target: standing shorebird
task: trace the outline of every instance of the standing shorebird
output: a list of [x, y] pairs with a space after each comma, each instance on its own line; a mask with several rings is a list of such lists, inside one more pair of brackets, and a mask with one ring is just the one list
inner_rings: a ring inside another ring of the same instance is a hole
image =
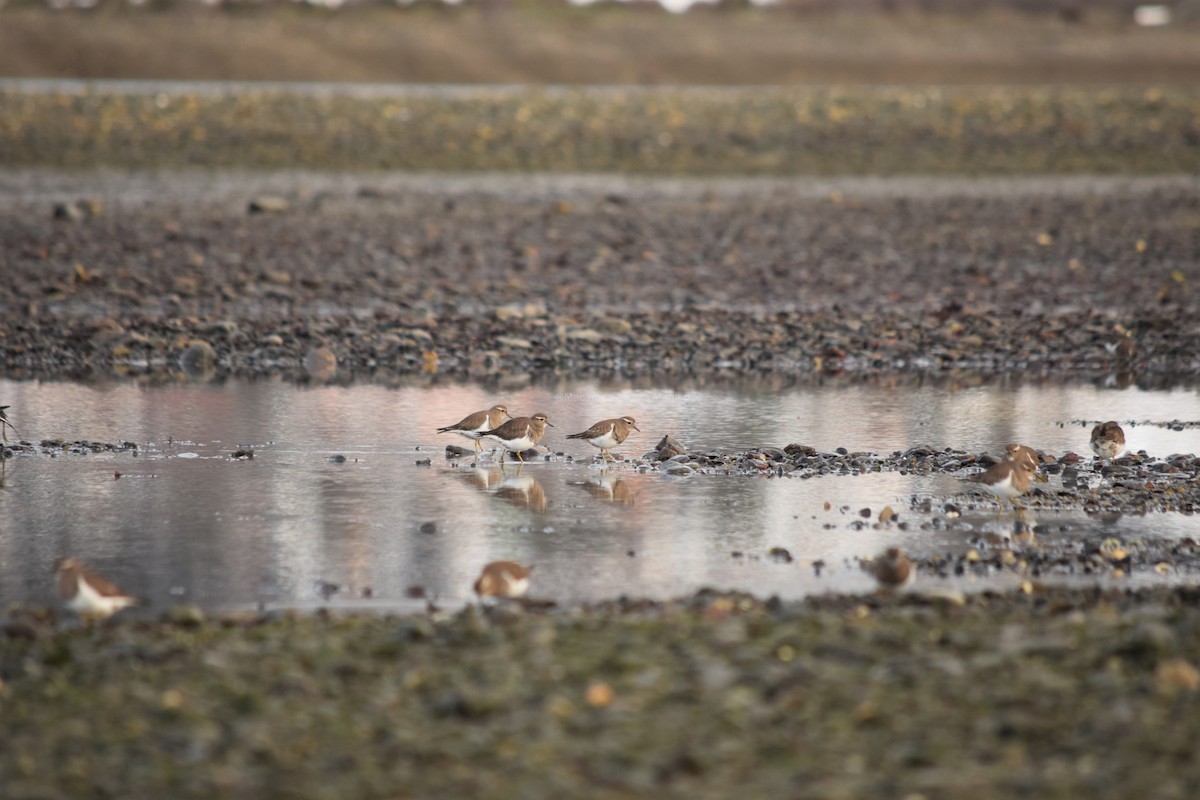
[[142, 599], [127, 593], [106, 579], [87, 568], [75, 558], [65, 556], [56, 562], [53, 569], [60, 598], [68, 609], [85, 618], [106, 618], [125, 607], [145, 604]]
[[1028, 491], [1036, 471], [1035, 465], [1027, 459], [1023, 458], [1019, 460], [1007, 460], [999, 462], [983, 472], [969, 476], [966, 480], [979, 485], [1002, 501], [1011, 501]]
[[582, 439], [600, 449], [601, 458], [606, 461], [612, 459], [610, 449], [624, 442], [632, 429], [640, 431], [632, 417], [628, 416], [604, 420], [595, 424], [583, 432], [567, 435], [566, 439]]
[[1116, 421], [1107, 421], [1094, 427], [1091, 433], [1090, 442], [1091, 449], [1100, 459], [1111, 460], [1115, 458], [1124, 450], [1126, 441], [1124, 431]]
[[1019, 462], [1023, 460], [1029, 462], [1036, 470], [1040, 462], [1040, 458], [1034, 449], [1024, 445], [1016, 443], [1011, 443], [1006, 446], [1006, 451], [1009, 461]]
[[1046, 482], [1047, 478], [1038, 471], [1041, 464], [1041, 458], [1035, 449], [1028, 446], [1016, 443], [1011, 443], [1006, 446], [1006, 451], [1009, 461], [1018, 462], [1026, 462], [1031, 466], [1033, 474], [1033, 479], [1039, 482]]
[[[544, 413], [537, 413], [530, 417], [519, 417], [511, 419], [500, 426], [482, 433], [481, 437], [492, 439], [501, 445], [505, 451], [514, 453], [519, 461], [524, 463], [521, 453], [536, 446], [544, 435], [547, 426], [553, 427]], [[501, 464], [503, 464], [505, 452], [501, 452]]]
[[510, 561], [496, 561], [486, 564], [472, 587], [479, 598], [517, 598], [525, 595], [529, 587], [529, 578], [532, 568]]
[[[12, 425], [5, 411], [11, 406], [5, 405], [0, 407], [0, 442], [7, 444], [8, 440], [7, 429], [12, 428], [16, 436], [16, 429]], [[3, 447], [0, 447], [0, 487], [3, 487], [3, 478], [6, 467], [5, 453]]]
[[898, 591], [907, 587], [915, 581], [916, 571], [909, 557], [898, 548], [892, 546], [871, 562], [871, 571], [881, 589], [887, 591]]
[[477, 457], [482, 449], [480, 439], [484, 433], [502, 424], [505, 420], [510, 418], [507, 408], [502, 405], [495, 405], [489, 409], [472, 413], [457, 423], [437, 429], [437, 433], [453, 432], [473, 441]]
[[12, 429], [15, 435], [19, 435], [7, 415], [6, 410], [11, 407], [7, 404], [0, 407], [0, 438], [4, 443], [8, 442], [7, 430]]

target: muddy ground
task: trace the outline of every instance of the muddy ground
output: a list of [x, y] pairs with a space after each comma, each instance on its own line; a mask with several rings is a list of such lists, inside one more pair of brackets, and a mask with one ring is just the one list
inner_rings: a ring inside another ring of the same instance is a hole
[[353, 174], [61, 173], [23, 171], [0, 177], [0, 270], [0, 365], [9, 377], [48, 378], [116, 374], [172, 379], [280, 374], [295, 380], [423, 381], [464, 378], [512, 384], [561, 377], [623, 377], [655, 385], [697, 381], [954, 380], [1095, 380], [1124, 385], [1191, 385], [1200, 370], [1200, 309], [1195, 285], [1200, 241], [1200, 194], [1192, 177], [1132, 178], [747, 180]]

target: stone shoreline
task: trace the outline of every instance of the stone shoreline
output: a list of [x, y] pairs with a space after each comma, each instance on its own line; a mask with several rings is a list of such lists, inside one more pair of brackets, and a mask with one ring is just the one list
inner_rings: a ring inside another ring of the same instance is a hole
[[1032, 179], [977, 185], [951, 179], [796, 181], [598, 179], [489, 176], [473, 191], [468, 177], [165, 173], [138, 174], [17, 172], [0, 181], [0, 269], [0, 368], [8, 378], [146, 377], [159, 380], [282, 377], [294, 380], [402, 382], [450, 379], [500, 383], [599, 377], [672, 385], [709, 381], [765, 381], [778, 385], [845, 380], [998, 380], [1103, 381], [1113, 385], [1190, 386], [1200, 375], [1200, 295], [1195, 291], [1198, 185], [1194, 178]]

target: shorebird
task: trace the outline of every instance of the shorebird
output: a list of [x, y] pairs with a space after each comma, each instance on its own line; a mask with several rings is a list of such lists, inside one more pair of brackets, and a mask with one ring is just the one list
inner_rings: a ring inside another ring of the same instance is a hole
[[979, 485], [1002, 501], [1011, 501], [1028, 491], [1036, 470], [1034, 464], [1027, 459], [1007, 460], [999, 462], [983, 472], [968, 476], [965, 480]]
[[1040, 462], [1040, 458], [1034, 449], [1024, 445], [1016, 443], [1011, 443], [1006, 446], [1006, 452], [1008, 456], [1008, 460], [1015, 461], [1026, 460], [1036, 469]]
[[11, 428], [16, 436], [17, 433], [15, 428], [12, 424], [5, 411], [12, 406], [4, 405], [0, 407], [0, 438], [4, 443], [8, 443], [7, 433], [7, 429]]
[[1091, 449], [1100, 459], [1111, 460], [1115, 458], [1124, 450], [1126, 441], [1124, 431], [1116, 421], [1107, 421], [1094, 427], [1091, 433], [1090, 442]]
[[482, 598], [517, 598], [525, 595], [529, 587], [529, 578], [532, 568], [510, 561], [495, 561], [484, 566], [480, 575], [473, 585], [476, 595]]
[[1016, 462], [1025, 461], [1033, 468], [1033, 478], [1039, 482], [1046, 482], [1046, 477], [1038, 472], [1041, 462], [1041, 458], [1035, 449], [1030, 447], [1016, 443], [1011, 443], [1006, 446], [1006, 452], [1009, 460]]
[[909, 557], [898, 548], [892, 546], [871, 562], [871, 571], [882, 590], [889, 591], [898, 591], [912, 584], [916, 576], [916, 571]]
[[[492, 439], [501, 445], [505, 451], [514, 453], [519, 461], [524, 463], [521, 453], [536, 446], [544, 435], [547, 426], [553, 427], [544, 413], [537, 413], [530, 417], [520, 417], [511, 419], [500, 426], [482, 433], [481, 437]], [[501, 464], [503, 464], [505, 452], [501, 452]]]
[[582, 439], [600, 449], [601, 458], [606, 461], [612, 458], [610, 449], [624, 442], [632, 429], [640, 431], [632, 417], [624, 416], [619, 418], [609, 419], [598, 422], [583, 432], [567, 435], [566, 439]]
[[453, 432], [473, 441], [477, 457], [482, 450], [480, 439], [484, 433], [498, 426], [510, 417], [507, 408], [502, 405], [495, 405], [489, 409], [473, 413], [456, 423], [438, 429], [437, 433]]
[[142, 599], [127, 593], [106, 579], [87, 568], [75, 558], [65, 556], [56, 562], [53, 569], [60, 598], [68, 609], [85, 618], [105, 618], [128, 606], [145, 604]]

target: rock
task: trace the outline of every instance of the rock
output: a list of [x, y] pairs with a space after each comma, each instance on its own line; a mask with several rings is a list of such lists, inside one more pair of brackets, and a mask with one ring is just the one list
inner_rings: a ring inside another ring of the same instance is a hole
[[607, 334], [619, 336], [624, 335], [632, 331], [633, 326], [630, 322], [623, 318], [617, 317], [606, 317], [597, 321], [594, 327], [599, 330]]
[[463, 447], [456, 445], [450, 444], [445, 447], [446, 458], [458, 458], [472, 456], [475, 454], [475, 449]]
[[57, 220], [70, 221], [78, 221], [84, 218], [83, 212], [72, 202], [60, 202], [53, 205], [53, 218]]
[[669, 435], [665, 435], [656, 446], [654, 458], [659, 461], [666, 461], [677, 456], [686, 455], [686, 450], [679, 442]]
[[589, 328], [581, 328], [569, 330], [564, 334], [564, 338], [574, 342], [597, 343], [604, 341], [607, 337], [602, 333], [596, 330]]
[[269, 213], [280, 213], [289, 209], [290, 205], [287, 199], [279, 196], [271, 195], [261, 195], [249, 201], [248, 208], [248, 212], [252, 214]]
[[468, 361], [468, 373], [473, 376], [485, 376], [501, 372], [502, 358], [499, 352], [494, 350], [472, 352]]
[[545, 316], [546, 310], [544, 305], [533, 303], [512, 303], [496, 307], [493, 311], [496, 320], [501, 322]]
[[318, 347], [309, 351], [304, 358], [304, 368], [312, 377], [322, 380], [332, 377], [337, 372], [337, 357], [328, 347]]
[[211, 378], [215, 371], [216, 355], [212, 346], [204, 340], [192, 340], [180, 356], [179, 362], [182, 369], [189, 378], [205, 380]]
[[180, 603], [170, 607], [164, 615], [164, 621], [176, 625], [184, 627], [197, 627], [203, 624], [205, 620], [205, 616], [202, 610], [196, 605], [192, 603]]
[[771, 548], [768, 552], [768, 557], [773, 561], [780, 563], [792, 563], [794, 559], [789, 551], [785, 548], [776, 546]]

